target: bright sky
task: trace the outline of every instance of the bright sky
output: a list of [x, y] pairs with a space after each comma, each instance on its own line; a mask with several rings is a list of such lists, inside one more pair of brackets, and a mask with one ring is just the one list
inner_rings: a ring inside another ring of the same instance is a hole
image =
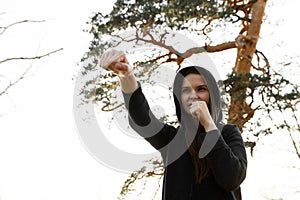
[[[1, 3], [0, 18], [0, 25], [2, 26], [26, 19], [48, 21], [41, 23], [31, 23], [23, 24], [13, 27], [0, 36], [0, 60], [10, 57], [40, 55], [63, 47], [64, 50], [41, 60], [22, 62], [11, 62], [0, 66], [0, 75], [5, 74], [0, 80], [4, 81], [15, 80], [27, 67], [32, 67], [27, 77], [9, 91], [8, 95], [0, 98], [0, 155], [0, 200], [64, 200], [68, 199], [77, 200], [99, 200], [116, 199], [123, 181], [126, 179], [127, 174], [117, 172], [99, 163], [88, 153], [78, 137], [74, 123], [72, 109], [74, 85], [72, 79], [78, 68], [76, 64], [80, 59], [87, 48], [91, 37], [82, 31], [86, 27], [85, 23], [94, 12], [102, 11], [106, 12], [112, 8], [112, 1], [108, 0], [66, 1], [53, 0], [47, 1], [27, 0], [29, 1], [12, 0]], [[298, 37], [296, 30], [290, 30], [294, 16], [298, 11], [299, 6], [291, 6], [292, 2], [300, 4], [297, 0], [284, 0], [268, 14], [276, 18], [268, 27], [280, 22], [281, 26], [270, 31], [263, 29], [262, 34], [265, 40], [260, 49], [265, 50], [276, 49], [274, 38], [282, 38], [282, 50], [289, 49], [290, 53], [296, 52]], [[273, 175], [266, 168], [262, 169], [257, 165], [253, 164], [252, 171], [259, 170], [267, 174], [269, 179]], [[264, 152], [254, 159], [261, 162], [270, 155], [270, 152]], [[248, 194], [262, 192], [250, 187]], [[250, 177], [247, 186], [253, 181], [258, 182], [255, 177]], [[283, 53], [277, 50], [272, 56], [276, 57]], [[295, 77], [299, 75], [299, 71], [295, 71]], [[244, 199], [255, 199], [249, 196]], [[275, 163], [276, 157], [271, 157]], [[4, 87], [1, 81], [0, 88]], [[285, 19], [283, 24], [281, 18]], [[257, 184], [261, 185], [266, 182]]]
[[0, 18], [1, 25], [7, 25], [24, 19], [37, 20], [48, 20], [43, 23], [29, 23], [16, 26], [9, 29], [0, 37], [1, 49], [0, 59], [11, 57], [40, 55], [63, 47], [64, 50], [40, 61], [18, 62], [12, 62], [0, 68], [1, 74], [5, 74], [4, 80], [13, 80], [27, 68], [33, 65], [28, 76], [11, 90], [8, 96], [1, 97], [0, 110], [3, 115], [0, 119], [1, 128], [0, 135], [0, 157], [1, 161], [0, 170], [0, 200], [19, 200], [23, 199], [40, 200], [54, 199], [59, 200], [71, 199], [76, 200], [87, 199], [91, 200], [106, 199], [115, 199], [126, 174], [120, 174], [100, 164], [88, 153], [80, 141], [74, 125], [72, 109], [74, 85], [72, 79], [78, 69], [76, 65], [89, 45], [90, 36], [82, 31], [86, 26], [84, 22], [88, 21], [93, 12], [110, 10], [112, 6], [112, 1], [89, 0], [85, 1], [60, 1], [56, 0], [46, 1], [31, 0], [27, 1], [14, 0], [1, 3]]

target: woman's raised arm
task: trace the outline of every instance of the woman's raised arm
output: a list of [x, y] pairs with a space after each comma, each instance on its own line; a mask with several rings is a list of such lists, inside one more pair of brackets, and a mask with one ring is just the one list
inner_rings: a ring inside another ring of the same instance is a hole
[[112, 71], [116, 74], [117, 74], [120, 80], [120, 82], [121, 88], [124, 93], [132, 93], [138, 88], [138, 84], [132, 70], [134, 69], [130, 66], [128, 61], [124, 52], [116, 50], [111, 50], [106, 52], [101, 56], [100, 61], [100, 67], [107, 70]]

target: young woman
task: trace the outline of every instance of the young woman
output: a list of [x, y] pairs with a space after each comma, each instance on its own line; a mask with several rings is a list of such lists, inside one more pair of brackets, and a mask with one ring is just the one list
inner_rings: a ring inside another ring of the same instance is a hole
[[161, 153], [164, 163], [164, 179], [162, 200], [241, 200], [241, 192], [240, 185], [246, 177], [247, 161], [245, 147], [239, 129], [234, 125], [222, 125], [221, 121], [222, 119], [221, 102], [218, 85], [210, 72], [202, 67], [195, 66], [185, 67], [178, 72], [175, 78], [173, 88], [174, 99], [179, 126], [175, 127], [163, 123], [156, 119], [150, 109], [146, 99], [139, 84], [136, 80], [124, 53], [114, 50], [105, 53], [101, 58], [101, 66], [118, 74], [120, 81], [126, 107], [129, 113], [129, 122], [132, 128], [143, 137], [155, 148]]

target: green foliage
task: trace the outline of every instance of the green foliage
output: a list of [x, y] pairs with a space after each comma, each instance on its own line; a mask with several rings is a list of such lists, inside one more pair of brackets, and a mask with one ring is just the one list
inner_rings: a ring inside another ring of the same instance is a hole
[[293, 143], [296, 153], [300, 159], [300, 155], [298, 151], [298, 146], [292, 137], [292, 133], [300, 131], [300, 122], [297, 116], [299, 113], [300, 91], [300, 86], [290, 81], [271, 67], [266, 57], [262, 53], [257, 51], [256, 54], [264, 65], [261, 68], [258, 63], [257, 67], [253, 66], [251, 73], [241, 74], [232, 73], [228, 75], [227, 79], [223, 81], [224, 91], [223, 90], [225, 105], [224, 103], [226, 113], [228, 109], [230, 94], [234, 93], [236, 88], [234, 85], [239, 84], [238, 90], [246, 89], [248, 93], [241, 95], [247, 95], [236, 97], [239, 98], [246, 98], [248, 105], [252, 107], [255, 111], [255, 115], [254, 119], [248, 121], [244, 128], [246, 133], [252, 138], [245, 142], [246, 146], [251, 147], [251, 152], [261, 136], [265, 136], [281, 130], [285, 130], [289, 133]]
[[[84, 75], [97, 69], [99, 57], [105, 49], [116, 47], [123, 43], [136, 43], [133, 45], [142, 46], [152, 42], [157, 42], [160, 47], [170, 52], [165, 54], [161, 53], [154, 53], [142, 55], [135, 61], [134, 65], [139, 67], [135, 73], [142, 83], [149, 82], [149, 78], [160, 65], [165, 62], [178, 61], [172, 57], [172, 53], [165, 40], [165, 36], [168, 32], [163, 33], [154, 40], [153, 30], [157, 28], [174, 29], [178, 31], [191, 30], [197, 31], [197, 27], [204, 21], [209, 23], [213, 20], [226, 20], [229, 22], [234, 22], [234, 17], [237, 17], [237, 10], [244, 7], [244, 9], [256, 1], [250, 1], [244, 5], [242, 1], [192, 0], [181, 1], [171, 0], [156, 0], [152, 1], [140, 0], [136, 1], [130, 0], [118, 0], [115, 4], [113, 10], [105, 16], [100, 13], [96, 13], [91, 19], [89, 32], [94, 36], [88, 51], [82, 60], [87, 63], [82, 73]], [[272, 70], [266, 58], [262, 53], [257, 51], [257, 61], [264, 60], [265, 66], [253, 66], [253, 70], [248, 74], [230, 74], [223, 83], [225, 87], [224, 93], [227, 99], [225, 105], [229, 105], [229, 99], [234, 90], [247, 90], [246, 96], [240, 96], [240, 98], [247, 98], [247, 102], [255, 111], [264, 110], [267, 114], [271, 116], [270, 112], [276, 110], [286, 110], [297, 104], [299, 96], [299, 90], [298, 86], [291, 83], [279, 74]], [[87, 81], [81, 92], [84, 96], [84, 100], [89, 100], [104, 103], [104, 110], [110, 111], [118, 103], [113, 101], [114, 97], [113, 92], [118, 86], [118, 79], [111, 73], [99, 73], [100, 75]], [[132, 30], [136, 32], [136, 36], [127, 38], [121, 36], [125, 30]], [[270, 133], [269, 127], [266, 127], [266, 133]], [[247, 81], [243, 82], [243, 76], [245, 76]], [[173, 52], [176, 58], [180, 55]], [[168, 121], [167, 115], [163, 120]], [[232, 87], [238, 83], [239, 87]], [[159, 57], [166, 58], [162, 61]], [[227, 112], [229, 108], [223, 110]], [[240, 16], [238, 19], [243, 20]]]
[[93, 33], [95, 38], [98, 38], [99, 34], [106, 34], [110, 35], [119, 30], [125, 30], [128, 28], [147, 28], [168, 27], [172, 29], [188, 29], [191, 22], [196, 23], [203, 19], [208, 20], [227, 18], [233, 13], [232, 9], [223, 1], [215, 0], [187, 0], [183, 1], [169, 0], [155, 0], [151, 1], [145, 0], [118, 0], [110, 14], [104, 16], [100, 13], [96, 13], [91, 20], [91, 33]]
[[[255, 109], [264, 109], [269, 114], [271, 111], [278, 110], [282, 111], [290, 108], [298, 104], [300, 96], [300, 90], [299, 85], [295, 84], [291, 82], [285, 78], [279, 73], [273, 70], [268, 63], [262, 68], [252, 70], [251, 73], [244, 74], [240, 74], [234, 73], [230, 74], [227, 79], [222, 82], [225, 86], [225, 93], [231, 94], [234, 90], [234, 85], [238, 83], [239, 85], [239, 90], [247, 89], [246, 97], [249, 99], [248, 103], [251, 107], [254, 101], [260, 102], [260, 106]], [[247, 77], [246, 81], [242, 78], [245, 76]]]
[[[142, 0], [117, 0], [110, 14], [104, 15], [101, 13], [95, 13], [88, 24], [90, 25], [89, 33], [94, 37], [90, 44], [89, 50], [82, 59], [84, 67], [81, 75], [86, 75], [93, 71], [97, 70], [99, 56], [107, 49], [116, 47], [121, 43], [132, 41], [138, 42], [148, 33], [158, 28], [166, 29], [198, 31], [203, 32], [201, 27], [197, 28], [197, 24], [207, 21], [226, 19], [230, 20], [230, 16], [234, 13], [234, 9], [227, 4], [226, 1], [214, 0], [187, 0], [183, 1], [169, 0], [156, 0], [152, 1]], [[118, 84], [116, 79], [113, 81], [109, 80], [114, 75], [101, 73], [99, 77], [87, 81], [81, 92], [84, 96], [83, 100], [99, 101], [103, 102], [107, 105], [111, 98], [111, 94], [105, 94], [104, 88], [108, 85], [98, 79], [104, 79], [115, 88]], [[153, 63], [158, 60], [145, 59], [137, 61], [140, 69], [140, 77], [150, 77], [153, 70]], [[138, 38], [121, 38], [120, 36], [126, 30], [128, 31], [133, 30], [137, 32]], [[165, 43], [163, 34], [159, 40]], [[173, 61], [170, 57], [166, 62]]]
[[[146, 166], [144, 166], [138, 170], [134, 171], [130, 175], [126, 180], [121, 190], [118, 200], [125, 199], [125, 197], [136, 190], [136, 183], [140, 181], [144, 191], [147, 185], [147, 178], [152, 177], [157, 178], [156, 181], [159, 184], [160, 181], [163, 176], [164, 169], [162, 160], [157, 158], [153, 158], [153, 159], [145, 161]], [[154, 195], [154, 197], [157, 193], [157, 189]], [[136, 199], [140, 198], [137, 196], [135, 196]]]

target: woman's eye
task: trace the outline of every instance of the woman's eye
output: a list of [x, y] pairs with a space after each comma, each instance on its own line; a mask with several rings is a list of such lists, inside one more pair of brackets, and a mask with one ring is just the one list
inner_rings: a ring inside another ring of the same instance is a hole
[[183, 90], [182, 88], [182, 93], [186, 93], [189, 92], [189, 88], [184, 88]]
[[205, 91], [208, 90], [204, 87], [198, 87], [198, 91]]

